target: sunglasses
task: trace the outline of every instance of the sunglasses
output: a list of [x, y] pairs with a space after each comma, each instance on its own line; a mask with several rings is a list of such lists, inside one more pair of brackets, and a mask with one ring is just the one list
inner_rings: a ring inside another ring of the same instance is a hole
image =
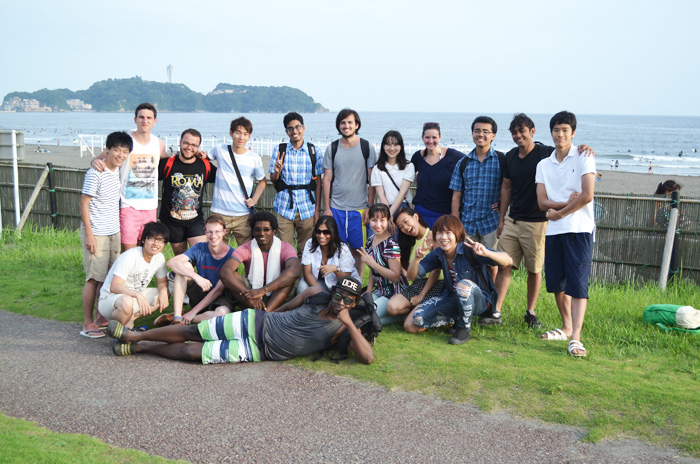
[[315, 234], [319, 235], [331, 236], [332, 234], [331, 230], [329, 229], [316, 229], [315, 232]]
[[350, 297], [344, 296], [338, 292], [334, 292], [333, 295], [333, 299], [336, 301], [342, 301], [347, 306], [348, 306], [355, 302], [355, 299]]

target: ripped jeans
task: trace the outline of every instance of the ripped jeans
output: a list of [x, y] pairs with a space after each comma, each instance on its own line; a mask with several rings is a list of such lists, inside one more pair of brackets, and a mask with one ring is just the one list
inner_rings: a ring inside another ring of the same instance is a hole
[[446, 296], [433, 297], [418, 307], [413, 314], [413, 321], [416, 326], [423, 328], [431, 328], [443, 326], [454, 322], [457, 329], [464, 328], [470, 331], [472, 317], [482, 314], [487, 311], [489, 304], [480, 288], [472, 281], [465, 279], [459, 282], [456, 291]]

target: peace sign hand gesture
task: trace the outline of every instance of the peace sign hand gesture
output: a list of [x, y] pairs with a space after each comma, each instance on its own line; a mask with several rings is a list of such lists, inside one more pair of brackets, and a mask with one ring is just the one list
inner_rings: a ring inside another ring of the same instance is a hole
[[466, 237], [466, 241], [464, 243], [465, 246], [471, 248], [474, 252], [476, 254], [480, 256], [486, 256], [487, 250], [485, 246], [481, 243], [477, 242], [475, 242], [471, 239], [468, 237]]

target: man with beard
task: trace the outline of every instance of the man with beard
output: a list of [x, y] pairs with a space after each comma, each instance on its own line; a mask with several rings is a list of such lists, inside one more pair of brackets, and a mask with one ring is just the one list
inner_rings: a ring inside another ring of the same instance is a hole
[[273, 313], [250, 309], [203, 321], [196, 325], [173, 325], [141, 332], [128, 331], [116, 321], [110, 322], [107, 331], [114, 338], [113, 353], [122, 356], [147, 352], [174, 360], [200, 361], [204, 364], [252, 362], [268, 360], [285, 360], [318, 352], [330, 348], [346, 329], [350, 335], [349, 346], [361, 363], [370, 364], [374, 359], [372, 347], [352, 321], [349, 310], [355, 306], [362, 290], [361, 281], [345, 276], [331, 289], [332, 299], [326, 304], [315, 304], [305, 299], [322, 291], [320, 287], [310, 287]]
[[193, 246], [197, 243], [206, 241], [202, 211], [204, 188], [207, 182], [213, 183], [215, 179], [216, 167], [211, 165], [208, 159], [197, 157], [202, 138], [200, 132], [194, 129], [187, 129], [182, 133], [180, 141], [180, 151], [172, 157], [161, 159], [158, 168], [158, 178], [163, 181], [162, 188], [162, 199], [159, 220], [169, 228], [171, 246], [175, 255], [183, 254], [188, 246]]

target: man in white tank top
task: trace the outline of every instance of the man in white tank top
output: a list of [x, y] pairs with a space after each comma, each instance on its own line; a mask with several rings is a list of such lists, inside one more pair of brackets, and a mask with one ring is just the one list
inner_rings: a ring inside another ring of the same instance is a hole
[[[128, 159], [120, 169], [121, 190], [120, 195], [120, 217], [121, 247], [123, 252], [137, 245], [142, 231], [145, 224], [157, 221], [158, 191], [158, 174], [157, 170], [160, 158], [168, 158], [164, 142], [157, 137], [151, 135], [151, 131], [157, 121], [157, 110], [151, 103], [142, 103], [136, 107], [134, 121], [137, 129], [130, 134], [133, 140], [133, 149]], [[98, 171], [102, 171], [102, 161], [106, 156], [106, 151], [92, 162], [92, 166]]]

